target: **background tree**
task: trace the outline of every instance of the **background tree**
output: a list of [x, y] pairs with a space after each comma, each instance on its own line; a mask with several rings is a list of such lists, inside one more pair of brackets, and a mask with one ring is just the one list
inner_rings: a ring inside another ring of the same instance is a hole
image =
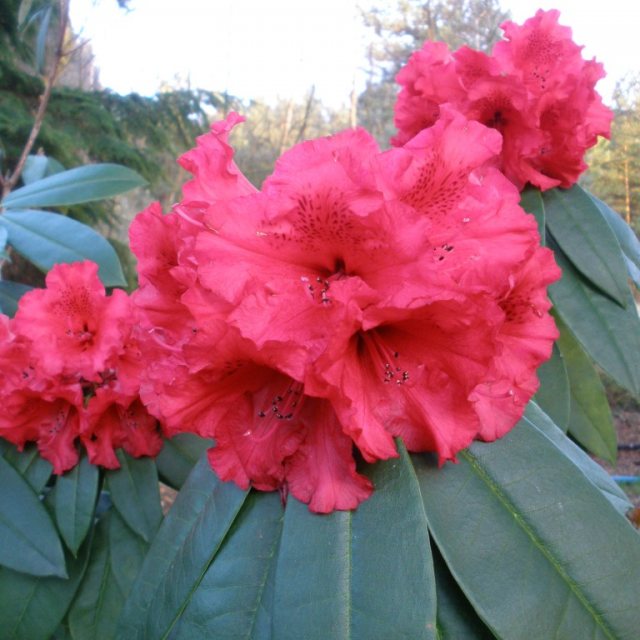
[[624, 217], [627, 222], [635, 228], [636, 232], [640, 231], [640, 73], [627, 77], [618, 83], [614, 95], [614, 118], [612, 129], [611, 140], [601, 140], [597, 147], [593, 149], [588, 159], [591, 168], [584, 178], [585, 185]]

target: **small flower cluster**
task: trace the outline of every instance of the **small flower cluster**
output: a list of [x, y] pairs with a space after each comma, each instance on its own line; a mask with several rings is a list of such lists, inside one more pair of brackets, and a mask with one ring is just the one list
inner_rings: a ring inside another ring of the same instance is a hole
[[370, 481], [356, 471], [354, 448], [368, 462], [398, 456], [394, 438], [400, 436], [411, 451], [436, 451], [441, 461], [451, 460], [474, 439], [494, 440], [515, 425], [537, 387], [536, 368], [549, 357], [557, 331], [550, 315], [546, 287], [560, 276], [550, 251], [541, 247], [536, 221], [519, 207], [519, 191], [495, 167], [503, 142], [498, 132], [443, 106], [438, 121], [402, 146], [382, 153], [368, 132], [357, 129], [297, 145], [283, 155], [259, 192], [236, 167], [227, 136], [242, 118], [234, 114], [215, 124], [179, 162], [195, 177], [185, 185], [183, 200], [165, 216], [157, 203], [138, 215], [130, 230], [131, 247], [138, 257], [140, 287], [134, 297], [146, 338], [142, 346], [147, 364], [140, 396], [170, 435], [188, 430], [216, 440], [208, 459], [219, 476], [244, 487], [289, 492], [318, 512], [354, 508], [373, 491]]
[[97, 274], [97, 265], [91, 262], [56, 265], [46, 277], [46, 289], [30, 291], [21, 298], [15, 319], [0, 316], [0, 399], [4, 411], [0, 414], [0, 436], [22, 448], [28, 442], [36, 442], [42, 457], [50, 461], [56, 474], [60, 474], [76, 465], [79, 459], [78, 440], [84, 446], [92, 463], [108, 468], [120, 467], [114, 449], [122, 447], [133, 456], [156, 455], [161, 449], [162, 441], [155, 418], [150, 416], [140, 401], [139, 392], [140, 371], [143, 365], [136, 335], [132, 304], [125, 292], [116, 289], [108, 298]]
[[585, 151], [596, 144], [597, 136], [609, 136], [612, 113], [603, 103], [594, 88], [597, 81], [604, 76], [602, 65], [593, 60], [585, 61], [578, 46], [571, 40], [571, 30], [558, 24], [559, 11], [539, 11], [521, 26], [509, 21], [502, 25], [506, 39], [496, 44], [490, 56], [464, 46], [452, 54], [442, 42], [427, 42], [421, 50], [413, 54], [406, 66], [399, 73], [396, 80], [402, 87], [395, 109], [395, 123], [399, 131], [392, 143], [402, 145], [423, 129], [432, 126], [438, 119], [443, 104], [450, 104], [467, 116], [499, 131], [504, 139], [500, 162], [501, 171], [521, 190], [528, 182], [544, 190], [557, 186], [570, 187], [587, 167], [584, 161]]

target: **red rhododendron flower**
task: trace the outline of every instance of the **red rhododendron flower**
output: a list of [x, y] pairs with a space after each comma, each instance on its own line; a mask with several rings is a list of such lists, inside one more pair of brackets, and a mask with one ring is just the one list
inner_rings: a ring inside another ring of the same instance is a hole
[[47, 275], [47, 289], [30, 291], [21, 298], [15, 320], [11, 321], [3, 317], [0, 332], [0, 398], [5, 409], [0, 418], [0, 436], [22, 448], [28, 442], [35, 442], [43, 458], [51, 461], [55, 473], [60, 474], [73, 467], [79, 460], [79, 442], [84, 443], [90, 462], [109, 468], [120, 466], [113, 449], [122, 447], [133, 456], [156, 455], [162, 444], [156, 423], [139, 400], [140, 372], [143, 362], [136, 335], [138, 330], [130, 299], [123, 291], [115, 291], [108, 297], [97, 276], [97, 265], [89, 262], [58, 265]]
[[609, 136], [612, 111], [604, 106], [594, 87], [604, 73], [601, 65], [593, 60], [585, 61], [578, 46], [571, 40], [571, 30], [558, 24], [559, 11], [539, 11], [521, 26], [509, 21], [502, 25], [506, 40], [496, 44], [491, 56], [464, 47], [451, 54], [443, 43], [426, 42], [421, 51], [415, 53], [396, 78], [402, 88], [395, 107], [395, 122], [399, 132], [392, 142], [401, 146], [424, 128], [432, 126], [439, 116], [442, 105], [450, 104], [467, 116], [499, 131], [505, 138], [499, 164], [504, 172], [520, 189], [528, 182], [543, 189], [574, 184], [585, 169], [584, 156], [586, 150], [595, 145], [599, 136]]
[[[236, 168], [226, 136], [239, 119], [235, 114], [215, 126], [181, 162], [196, 176], [185, 188], [184, 199], [163, 217], [157, 207], [144, 211], [132, 226], [132, 243], [141, 261], [141, 292], [134, 298], [144, 317], [140, 346], [149, 361], [141, 388], [142, 400], [171, 434], [190, 430], [217, 441], [208, 458], [221, 478], [258, 489], [287, 491], [319, 512], [353, 508], [371, 493], [370, 481], [356, 472], [354, 445], [369, 462], [398, 455], [393, 437], [401, 435], [411, 451], [436, 451], [442, 461], [452, 459], [475, 438], [493, 439], [515, 424], [536, 387], [535, 368], [548, 357], [556, 332], [548, 313], [546, 286], [559, 276], [548, 249], [540, 248], [536, 222], [519, 207], [517, 189], [495, 168], [502, 141], [499, 133], [444, 107], [437, 122], [405, 145], [382, 154], [366, 131], [354, 130], [298, 145], [282, 156], [260, 192], [252, 188]], [[495, 405], [508, 418], [494, 419], [490, 412]], [[497, 389], [512, 403], [506, 408]]]

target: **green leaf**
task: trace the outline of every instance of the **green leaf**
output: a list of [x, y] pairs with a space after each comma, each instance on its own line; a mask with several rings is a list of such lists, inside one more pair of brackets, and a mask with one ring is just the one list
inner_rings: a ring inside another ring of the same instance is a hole
[[620, 514], [625, 515], [632, 505], [627, 496], [607, 472], [579, 447], [568, 438], [564, 434], [542, 410], [534, 402], [530, 402], [527, 406], [523, 420], [528, 424], [542, 433], [566, 456], [581, 470], [584, 475], [594, 486], [598, 488]]
[[27, 185], [42, 179], [50, 175], [54, 175], [64, 171], [64, 167], [56, 160], [43, 155], [29, 155], [25, 163], [21, 176], [23, 183]]
[[525, 211], [534, 215], [538, 224], [538, 228], [540, 235], [542, 245], [546, 245], [546, 217], [545, 206], [542, 195], [539, 189], [529, 185], [521, 193], [520, 205]]
[[599, 365], [616, 381], [636, 396], [640, 396], [640, 322], [630, 293], [626, 309], [622, 308], [607, 297], [602, 295], [580, 276], [549, 236], [549, 246], [554, 249], [556, 260], [563, 271], [561, 280], [553, 284], [548, 290], [557, 312], [593, 360]]
[[119, 517], [114, 511], [110, 511], [97, 523], [95, 536], [93, 541], [91, 557], [84, 578], [69, 612], [68, 621], [71, 635], [74, 640], [109, 640], [117, 638], [115, 629], [118, 618], [126, 597], [116, 579], [113, 570], [109, 537], [110, 519]]
[[445, 564], [435, 544], [432, 549], [433, 553], [437, 596], [437, 614], [438, 640], [493, 640], [495, 637], [478, 616], [466, 598]]
[[33, 287], [15, 282], [5, 280], [0, 282], [0, 311], [6, 315], [13, 317], [17, 310], [20, 298], [27, 292], [33, 289]]
[[187, 480], [153, 542], [122, 613], [117, 637], [129, 640], [146, 640], [150, 638], [166, 638], [196, 589], [230, 529], [246, 498], [247, 494], [232, 483], [224, 483], [215, 477], [205, 454], [195, 467]]
[[204, 451], [214, 445], [212, 440], [202, 438], [193, 434], [183, 433], [165, 441], [163, 448], [156, 458], [157, 469], [163, 481], [170, 486], [176, 489], [180, 489], [191, 471]]
[[551, 358], [540, 366], [537, 373], [540, 381], [540, 387], [534, 398], [540, 407], [552, 418], [555, 423], [566, 432], [569, 424], [570, 414], [570, 394], [569, 381], [563, 356], [556, 344], [554, 344]]
[[21, 453], [16, 447], [7, 443], [7, 450], [3, 453], [4, 457], [24, 478], [38, 495], [42, 492], [53, 471], [51, 463], [41, 458], [36, 445], [31, 443], [27, 444]]
[[74, 468], [57, 478], [55, 490], [55, 515], [58, 528], [67, 546], [75, 556], [87, 534], [94, 517], [99, 483], [99, 473], [98, 468], [90, 463], [86, 455], [83, 455], [80, 461]]
[[546, 214], [546, 223], [554, 238], [577, 270], [596, 287], [624, 308], [629, 301], [629, 288], [627, 282], [627, 271], [620, 245], [614, 233], [594, 201], [578, 186], [568, 189], [553, 189], [545, 192], [543, 196]]
[[6, 209], [59, 206], [65, 206], [109, 198], [146, 184], [143, 178], [133, 171], [125, 167], [114, 164], [93, 164], [70, 169], [47, 177], [13, 191], [0, 203]]
[[33, 575], [67, 577], [63, 550], [57, 533], [45, 508], [25, 479], [4, 458], [0, 456], [0, 564], [15, 570]]
[[273, 637], [282, 640], [304, 638], [308, 640], [332, 638], [350, 638], [354, 640], [367, 640], [375, 638], [407, 638], [412, 640], [436, 638], [436, 608], [435, 581], [426, 519], [414, 470], [404, 447], [400, 444], [401, 458], [374, 464], [366, 470], [378, 488], [371, 498], [360, 505], [356, 511], [336, 512], [323, 516], [310, 513], [306, 506], [293, 499], [288, 501], [278, 559], [273, 610]]
[[563, 356], [569, 381], [571, 403], [570, 408], [569, 433], [588, 451], [614, 464], [617, 454], [617, 437], [606, 393], [599, 376], [588, 357], [564, 323], [558, 322], [561, 334], [557, 344]]
[[589, 196], [596, 205], [608, 223], [615, 235], [625, 256], [640, 270], [640, 241], [633, 230], [623, 219], [620, 215], [613, 210], [605, 203], [593, 195], [587, 192]]
[[639, 618], [637, 595], [640, 591], [640, 537], [631, 525], [569, 459], [541, 433], [523, 421], [502, 439], [492, 443], [476, 443], [459, 455], [460, 464], [446, 464], [441, 470], [429, 456], [414, 456], [431, 532], [451, 572], [480, 617], [501, 638], [543, 638], [631, 640], [637, 637]]
[[171, 638], [175, 640], [202, 638], [243, 638], [256, 640], [270, 637], [270, 625], [272, 605], [272, 584], [283, 522], [284, 513], [278, 493], [263, 493], [252, 491], [248, 497], [223, 544], [188, 603], [171, 633]]
[[59, 214], [49, 212], [29, 210], [15, 210], [5, 212], [0, 218], [0, 223], [7, 228], [9, 235], [9, 242], [19, 253], [32, 262], [45, 273], [57, 263], [68, 263], [90, 259], [99, 265], [99, 275], [105, 286], [118, 286], [126, 283], [118, 257], [113, 248], [106, 239], [88, 226]]
[[149, 545], [145, 542], [126, 525], [116, 510], [111, 510], [109, 518], [109, 549], [112, 574], [122, 594], [126, 598], [143, 563]]
[[116, 454], [121, 465], [120, 469], [106, 471], [107, 487], [114, 505], [126, 523], [147, 542], [152, 540], [162, 520], [162, 513], [157, 472], [153, 459], [149, 458], [133, 458], [121, 450], [117, 450]]
[[83, 546], [77, 558], [67, 555], [68, 579], [30, 576], [4, 568], [0, 569], [0, 626], [2, 637], [7, 640], [49, 640], [60, 624], [76, 592], [86, 568], [90, 545], [88, 540]]
[[36, 63], [36, 69], [39, 74], [44, 74], [45, 68], [47, 35], [49, 34], [49, 28], [52, 11], [52, 7], [48, 7], [44, 13], [38, 31], [36, 43], [35, 57]]

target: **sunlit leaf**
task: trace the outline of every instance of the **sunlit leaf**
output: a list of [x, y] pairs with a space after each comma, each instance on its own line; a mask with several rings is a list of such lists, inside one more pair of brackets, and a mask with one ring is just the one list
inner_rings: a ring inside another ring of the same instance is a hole
[[114, 164], [91, 164], [66, 170], [15, 190], [5, 197], [1, 204], [7, 209], [60, 206], [64, 206], [83, 203], [112, 197], [145, 184], [144, 179], [140, 175], [128, 168]]
[[122, 286], [126, 283], [119, 260], [115, 251], [106, 239], [88, 226], [59, 214], [49, 212], [30, 210], [15, 210], [5, 212], [0, 218], [0, 225], [4, 225], [9, 235], [9, 243], [22, 255], [46, 273], [57, 263], [70, 263], [78, 261], [90, 260], [98, 264], [100, 278], [105, 286]]

